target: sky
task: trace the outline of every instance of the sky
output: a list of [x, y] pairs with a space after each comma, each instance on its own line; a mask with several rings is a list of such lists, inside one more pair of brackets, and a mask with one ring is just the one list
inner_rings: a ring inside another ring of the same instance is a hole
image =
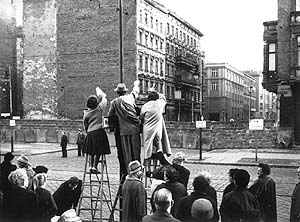
[[183, 0], [156, 0], [164, 5], [204, 34], [201, 40], [201, 51], [205, 51], [206, 58], [206, 62], [225, 62], [241, 71], [250, 70], [261, 71], [263, 68], [263, 22], [277, 20], [277, 0]]

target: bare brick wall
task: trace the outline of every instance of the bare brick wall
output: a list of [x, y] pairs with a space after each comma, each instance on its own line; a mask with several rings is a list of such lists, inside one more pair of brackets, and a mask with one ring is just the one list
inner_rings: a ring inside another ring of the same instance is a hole
[[[118, 0], [103, 0], [99, 1], [79, 0], [48, 0], [44, 1], [28, 0], [25, 4], [25, 12], [24, 33], [25, 37], [24, 92], [24, 105], [27, 119], [32, 118], [38, 119], [60, 118], [81, 119], [88, 95], [95, 94], [95, 88], [99, 85], [108, 95], [109, 102], [116, 96], [113, 90], [119, 81], [119, 21], [117, 8]], [[124, 6], [124, 50], [124, 81], [129, 87], [136, 78], [136, 69], [135, 65], [136, 53], [136, 0], [128, 0]]]
[[[272, 126], [274, 122], [265, 122], [265, 130], [257, 132], [248, 132], [248, 123], [208, 123], [206, 129], [202, 132], [203, 144], [203, 149], [238, 148], [249, 148], [249, 135], [252, 142], [250, 146], [254, 146], [257, 143], [259, 147], [268, 148], [274, 148], [275, 144], [272, 142], [277, 138], [276, 129]], [[14, 138], [16, 142], [42, 142], [59, 143], [62, 131], [66, 131], [71, 143], [75, 143], [77, 138], [77, 129], [83, 126], [81, 121], [54, 120], [17, 120], [14, 132]], [[167, 122], [167, 129], [172, 148], [176, 148], [199, 149], [199, 129], [195, 129], [195, 124], [187, 123]], [[10, 135], [9, 120], [0, 120], [0, 139], [5, 142], [10, 142]], [[114, 146], [114, 137], [112, 133], [108, 133], [112, 146]]]

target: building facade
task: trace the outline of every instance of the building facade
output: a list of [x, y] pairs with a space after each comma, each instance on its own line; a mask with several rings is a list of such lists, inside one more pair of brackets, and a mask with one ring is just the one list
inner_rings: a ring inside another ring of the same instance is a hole
[[279, 105], [278, 109], [279, 115], [279, 121], [278, 140], [288, 146], [292, 146], [295, 144], [300, 144], [300, 113], [298, 112], [300, 109], [300, 0], [278, 0], [278, 21], [269, 21], [264, 23], [264, 40], [265, 44], [264, 49], [264, 62], [263, 75], [264, 73], [263, 85], [268, 91], [276, 93], [278, 96]]
[[[22, 72], [23, 81], [22, 98], [22, 103], [24, 111], [24, 118], [66, 118], [77, 119], [82, 118], [83, 110], [88, 96], [95, 93], [94, 89], [99, 86], [107, 93], [109, 102], [117, 96], [113, 90], [120, 81], [119, 40], [119, 23], [118, 0], [105, 1], [47, 0], [40, 2], [33, 0], [26, 0], [24, 4], [24, 18], [22, 29], [23, 42], [21, 45], [24, 52], [18, 60], [23, 63]], [[135, 79], [140, 79], [141, 93], [139, 97], [138, 105], [143, 105], [148, 88], [155, 86], [158, 91], [166, 94], [167, 99], [166, 114], [166, 120], [190, 121], [201, 117], [201, 84], [204, 56], [200, 49], [200, 39], [203, 34], [187, 22], [157, 2], [150, 0], [129, 0], [123, 2], [123, 68], [124, 82], [130, 89]], [[181, 90], [181, 97], [175, 98], [175, 92]]]
[[255, 110], [256, 96], [256, 91], [255, 87], [256, 83], [255, 79], [251, 76], [238, 70], [226, 63], [206, 63], [207, 75], [207, 97], [206, 101], [207, 105], [207, 112], [205, 113], [206, 117], [210, 120], [217, 121], [242, 120], [247, 120], [254, 117]]

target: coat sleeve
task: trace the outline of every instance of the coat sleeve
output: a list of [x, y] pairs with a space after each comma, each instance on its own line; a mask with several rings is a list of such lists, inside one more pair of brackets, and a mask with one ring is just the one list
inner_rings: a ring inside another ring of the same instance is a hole
[[143, 184], [140, 184], [139, 188], [138, 186], [137, 189], [136, 196], [136, 200], [138, 216], [140, 220], [141, 221], [144, 216], [147, 215], [146, 210], [146, 192], [144, 187]]

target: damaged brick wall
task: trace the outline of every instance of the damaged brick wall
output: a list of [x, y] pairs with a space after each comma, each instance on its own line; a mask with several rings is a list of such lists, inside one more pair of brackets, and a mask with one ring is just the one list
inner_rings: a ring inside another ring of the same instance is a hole
[[24, 3], [24, 22], [23, 26], [24, 42], [23, 87], [23, 102], [25, 118], [44, 119], [58, 118], [57, 105], [58, 99], [60, 96], [60, 91], [57, 90], [57, 73], [56, 56], [57, 52], [56, 41], [57, 30], [56, 25], [56, 0], [46, 0], [42, 1], [36, 0], [26, 0]]

